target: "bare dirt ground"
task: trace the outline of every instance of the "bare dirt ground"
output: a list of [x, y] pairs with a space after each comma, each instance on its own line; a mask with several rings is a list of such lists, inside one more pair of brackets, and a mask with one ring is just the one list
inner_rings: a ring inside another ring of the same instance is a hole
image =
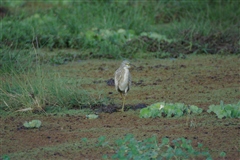
[[[206, 113], [208, 106], [212, 104], [219, 104], [222, 99], [226, 103], [237, 103], [240, 99], [240, 60], [239, 56], [220, 56], [212, 55], [210, 56], [189, 56], [185, 59], [171, 59], [161, 60], [157, 59], [149, 60], [133, 60], [132, 63], [136, 66], [131, 69], [133, 80], [133, 84], [126, 100], [127, 105], [125, 113], [117, 112], [107, 113], [101, 112], [98, 119], [89, 120], [85, 118], [86, 112], [75, 108], [75, 114], [66, 114], [22, 113], [15, 113], [0, 118], [1, 136], [1, 146], [0, 155], [8, 155], [12, 160], [19, 159], [102, 159], [102, 155], [107, 154], [112, 155], [115, 151], [106, 147], [96, 147], [97, 139], [101, 136], [105, 136], [111, 145], [116, 139], [124, 137], [128, 132], [134, 134], [136, 139], [141, 140], [156, 135], [160, 143], [161, 137], [167, 137], [171, 139], [182, 137], [192, 140], [192, 144], [195, 148], [199, 142], [209, 149], [213, 159], [220, 159], [219, 154], [222, 150], [227, 153], [225, 159], [236, 160], [240, 159], [240, 123], [239, 119], [218, 119], [215, 115]], [[115, 71], [121, 63], [120, 61], [106, 60], [86, 60], [53, 67], [53, 70], [60, 73], [63, 78], [82, 79], [82, 87], [90, 92], [93, 92], [94, 96], [106, 97], [112, 100], [113, 105], [108, 107], [121, 107], [121, 102], [120, 97], [113, 86], [109, 85]], [[143, 119], [139, 118], [139, 110], [131, 110], [138, 107], [162, 101], [175, 103], [178, 102], [195, 105], [204, 109], [203, 113], [194, 117], [193, 120], [195, 127], [190, 127], [187, 123], [186, 117], [178, 118], [167, 118]], [[38, 129], [25, 129], [22, 122], [37, 119], [42, 120], [42, 126]], [[87, 137], [89, 141], [85, 144], [81, 139]], [[94, 107], [94, 112], [100, 108]]]

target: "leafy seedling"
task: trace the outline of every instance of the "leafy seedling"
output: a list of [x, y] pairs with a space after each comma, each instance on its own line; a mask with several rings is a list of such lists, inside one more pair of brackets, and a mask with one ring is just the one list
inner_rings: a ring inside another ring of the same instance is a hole
[[209, 113], [213, 112], [214, 113], [218, 116], [217, 117], [221, 119], [225, 117], [226, 118], [240, 118], [240, 102], [239, 102], [236, 104], [224, 104], [221, 100], [220, 105], [210, 105], [208, 110], [206, 111]]
[[41, 124], [41, 121], [39, 120], [33, 120], [28, 122], [26, 122], [28, 121], [24, 122], [23, 126], [26, 128], [40, 128]]
[[[204, 157], [209, 160], [212, 159], [210, 153], [207, 151], [202, 151], [202, 144], [199, 145], [198, 148], [194, 149], [192, 145], [192, 141], [184, 138], [178, 138], [171, 141], [170, 142], [169, 138], [163, 137], [160, 144], [157, 141], [157, 140], [156, 136], [140, 141], [134, 138], [135, 137], [131, 134], [127, 134], [123, 139], [118, 139], [113, 147], [116, 153], [111, 156], [111, 159], [120, 159], [122, 160], [127, 159], [131, 159], [135, 160], [140, 159], [193, 159], [197, 158]], [[105, 137], [100, 137], [98, 141], [102, 143], [103, 142], [105, 141]], [[108, 155], [104, 155], [104, 159], [109, 159]]]
[[2, 160], [10, 160], [9, 156], [7, 155], [3, 155], [0, 159], [2, 158]]
[[202, 109], [197, 107], [197, 106], [192, 105], [189, 107], [182, 103], [170, 103], [158, 102], [160, 103], [156, 103], [149, 106], [140, 110], [140, 118], [148, 118], [165, 117], [180, 117], [184, 115], [185, 114], [189, 115], [192, 114], [198, 114], [202, 113]]
[[85, 118], [92, 119], [97, 119], [99, 116], [95, 114], [90, 114], [85, 116], [87, 117]]

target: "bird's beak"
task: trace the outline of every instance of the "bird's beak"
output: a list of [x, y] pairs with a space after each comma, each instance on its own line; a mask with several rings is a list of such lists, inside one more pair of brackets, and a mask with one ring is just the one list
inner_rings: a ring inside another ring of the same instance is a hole
[[129, 64], [129, 67], [134, 67], [132, 68], [137, 67], [133, 64]]

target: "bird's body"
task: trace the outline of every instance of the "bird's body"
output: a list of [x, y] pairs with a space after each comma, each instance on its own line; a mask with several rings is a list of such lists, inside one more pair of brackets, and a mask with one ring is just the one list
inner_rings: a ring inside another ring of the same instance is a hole
[[122, 112], [124, 111], [125, 99], [125, 97], [127, 93], [130, 89], [131, 83], [131, 75], [129, 70], [130, 66], [130, 62], [128, 61], [123, 61], [121, 65], [115, 72], [115, 79], [114, 77], [115, 86], [116, 90], [120, 93], [123, 101], [122, 106]]

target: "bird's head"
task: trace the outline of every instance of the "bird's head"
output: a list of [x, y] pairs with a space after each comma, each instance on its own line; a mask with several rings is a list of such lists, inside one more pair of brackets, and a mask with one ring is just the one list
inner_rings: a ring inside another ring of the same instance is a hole
[[129, 61], [126, 60], [122, 62], [122, 67], [131, 68], [131, 65]]

